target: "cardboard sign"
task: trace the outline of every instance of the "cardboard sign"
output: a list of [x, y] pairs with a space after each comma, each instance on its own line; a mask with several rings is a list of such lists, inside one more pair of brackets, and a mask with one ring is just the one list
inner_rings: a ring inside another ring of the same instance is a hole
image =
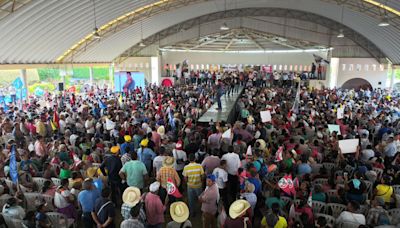
[[348, 139], [346, 140], [339, 140], [339, 147], [341, 150], [342, 154], [353, 153], [355, 153], [357, 151], [357, 147], [359, 144], [359, 139]]
[[260, 113], [261, 119], [263, 123], [267, 122], [271, 122], [272, 118], [271, 116], [271, 112], [269, 110], [267, 111], [261, 111]]
[[341, 134], [340, 127], [339, 125], [328, 124], [328, 126], [329, 132], [332, 134], [335, 130], [339, 136]]
[[337, 108], [337, 119], [343, 119], [344, 117], [344, 109], [342, 106], [341, 108]]

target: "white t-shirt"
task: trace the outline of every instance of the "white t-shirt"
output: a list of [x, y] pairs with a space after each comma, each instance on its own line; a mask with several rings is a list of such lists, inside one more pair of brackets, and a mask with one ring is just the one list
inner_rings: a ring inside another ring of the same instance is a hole
[[232, 153], [228, 153], [222, 156], [221, 160], [226, 160], [227, 162], [227, 172], [232, 175], [237, 175], [237, 170], [238, 172], [239, 167], [241, 167], [241, 161], [238, 154], [231, 152]]
[[338, 224], [342, 222], [345, 222], [359, 224], [364, 225], [366, 224], [366, 220], [364, 215], [362, 214], [352, 213], [348, 211], [343, 211], [336, 220], [337, 225]]
[[215, 168], [212, 174], [215, 175], [216, 179], [216, 183], [219, 189], [224, 189], [225, 187], [225, 182], [229, 181], [228, 180], [228, 174], [225, 170], [218, 167], [216, 168]]
[[156, 156], [153, 161], [153, 167], [157, 168], [156, 169], [156, 175], [160, 169], [161, 169], [162, 165], [163, 162], [166, 157], [167, 156], [158, 155], [160, 156]]
[[[185, 162], [187, 161], [187, 157], [186, 152], [185, 152], [182, 150], [178, 150], [174, 149], [173, 152], [173, 157], [175, 158], [175, 162], [174, 166], [177, 171], [179, 171], [183, 170], [185, 165], [186, 165]], [[179, 164], [176, 162], [179, 160], [183, 160], [183, 163]]]

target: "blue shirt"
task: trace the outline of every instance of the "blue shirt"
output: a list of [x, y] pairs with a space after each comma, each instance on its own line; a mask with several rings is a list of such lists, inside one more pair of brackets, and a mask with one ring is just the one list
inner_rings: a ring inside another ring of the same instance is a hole
[[255, 187], [254, 193], [257, 194], [260, 192], [261, 188], [261, 181], [259, 179], [250, 177], [247, 181], [253, 184]]
[[99, 192], [96, 187], [96, 189], [88, 191], [88, 190], [81, 191], [78, 196], [78, 200], [83, 212], [86, 213], [92, 212], [94, 211], [95, 201], [100, 197], [100, 193]]
[[138, 158], [138, 160], [144, 163], [148, 172], [150, 172], [152, 162], [156, 156], [156, 155], [151, 149], [147, 148], [139, 148], [137, 152]]
[[302, 175], [307, 174], [312, 172], [311, 166], [308, 164], [299, 164], [297, 170], [299, 175]]
[[134, 144], [132, 143], [128, 143], [126, 142], [122, 144], [121, 147], [121, 156], [125, 154], [126, 152], [127, 154], [127, 148], [129, 148], [131, 153], [135, 151], [134, 148], [135, 150]]

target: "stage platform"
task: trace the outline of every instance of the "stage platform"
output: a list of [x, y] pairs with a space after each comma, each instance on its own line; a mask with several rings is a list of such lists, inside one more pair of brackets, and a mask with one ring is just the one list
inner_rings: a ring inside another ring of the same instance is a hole
[[221, 97], [222, 109], [223, 110], [217, 110], [218, 105], [216, 102], [212, 105], [210, 109], [199, 118], [198, 123], [207, 124], [212, 120], [215, 122], [222, 121], [228, 122], [233, 122], [235, 121], [236, 113], [236, 103], [242, 92], [244, 88], [245, 87], [240, 87], [238, 92], [235, 92], [229, 96], [225, 96]]

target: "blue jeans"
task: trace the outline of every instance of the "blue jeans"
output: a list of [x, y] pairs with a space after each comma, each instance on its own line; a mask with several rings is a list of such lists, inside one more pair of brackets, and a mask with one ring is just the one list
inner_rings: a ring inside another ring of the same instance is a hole
[[221, 97], [217, 95], [217, 99], [218, 109], [222, 109], [221, 98]]
[[200, 188], [192, 188], [188, 187], [187, 189], [188, 197], [188, 204], [190, 211], [190, 215], [195, 215], [196, 213], [196, 203], [200, 194], [202, 193], [202, 189]]

